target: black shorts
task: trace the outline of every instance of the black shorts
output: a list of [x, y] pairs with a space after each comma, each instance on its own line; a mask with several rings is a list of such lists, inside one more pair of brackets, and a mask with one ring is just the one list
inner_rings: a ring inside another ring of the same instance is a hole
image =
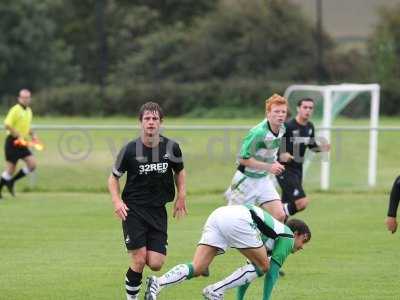
[[125, 245], [128, 250], [134, 250], [145, 247], [149, 250], [157, 252], [166, 255], [167, 243], [167, 227], [168, 221], [166, 209], [165, 207], [135, 207], [129, 206], [128, 216], [125, 221], [122, 221], [122, 225]]
[[24, 158], [33, 154], [32, 153], [27, 147], [18, 147], [14, 146], [14, 141], [17, 139], [10, 135], [8, 135], [5, 141], [5, 155], [6, 161], [10, 162], [14, 164], [20, 159]]
[[299, 199], [306, 197], [305, 193], [302, 186], [302, 175], [301, 171], [294, 171], [287, 168], [282, 174], [276, 177], [282, 191], [282, 195], [281, 199], [283, 203], [293, 202]]

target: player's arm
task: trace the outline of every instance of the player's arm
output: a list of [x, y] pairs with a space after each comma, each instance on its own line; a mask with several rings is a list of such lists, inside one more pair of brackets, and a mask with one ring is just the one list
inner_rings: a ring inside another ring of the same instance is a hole
[[174, 203], [173, 216], [179, 218], [187, 215], [186, 200], [186, 173], [184, 169], [181, 169], [179, 173], [175, 174], [175, 183], [177, 190], [177, 195], [176, 199]]
[[281, 143], [278, 154], [279, 160], [279, 162], [287, 163], [294, 159], [293, 155], [289, 152], [288, 153], [289, 146], [292, 137], [290, 128], [287, 127], [289, 126], [285, 124], [285, 132], [283, 136], [282, 135]]
[[387, 229], [393, 233], [395, 233], [397, 229], [398, 224], [397, 223], [397, 210], [399, 205], [400, 197], [400, 176], [398, 176], [394, 182], [392, 188], [390, 196], [388, 211], [387, 215], [386, 222]]
[[17, 138], [20, 136], [19, 132], [14, 129], [14, 126], [16, 118], [16, 110], [14, 107], [10, 109], [4, 121], [4, 125], [6, 130], [8, 130], [13, 137]]
[[330, 150], [330, 144], [325, 140], [321, 140], [320, 144], [316, 142], [315, 133], [314, 135], [315, 129], [313, 125], [312, 126], [312, 135], [310, 136], [311, 140], [311, 143], [307, 145], [309, 149], [314, 152], [329, 152]]
[[271, 296], [273, 288], [279, 276], [279, 272], [280, 266], [275, 260], [271, 259], [270, 263], [270, 267], [267, 273], [264, 278], [263, 300], [269, 300]]
[[127, 146], [124, 146], [118, 155], [111, 174], [108, 179], [108, 189], [110, 193], [112, 202], [114, 207], [114, 211], [118, 218], [125, 220], [127, 216], [127, 211], [130, 209], [126, 205], [122, 200], [120, 195], [120, 191], [119, 178], [123, 176], [127, 168], [127, 156], [126, 154], [127, 150]]
[[279, 270], [287, 258], [290, 254], [293, 248], [293, 244], [294, 242], [293, 238], [280, 237], [275, 241], [275, 245], [272, 254], [270, 262], [270, 267], [267, 273], [264, 278], [264, 283], [263, 300], [269, 300], [272, 293], [273, 288], [277, 281], [279, 276]]
[[264, 141], [262, 136], [255, 135], [250, 132], [245, 138], [243, 142], [240, 150], [238, 162], [245, 167], [256, 169], [269, 172], [275, 175], [278, 175], [283, 172], [284, 168], [285, 167], [276, 161], [273, 163], [268, 163], [260, 161], [255, 158], [255, 151], [257, 143]]
[[36, 131], [35, 133], [31, 128], [29, 131], [29, 134], [32, 140], [37, 140], [38, 138], [37, 133], [36, 135]]
[[7, 124], [5, 124], [5, 129], [9, 131], [12, 136], [16, 138], [20, 137], [20, 136], [19, 132], [9, 125]]
[[179, 218], [187, 215], [186, 200], [186, 173], [184, 167], [183, 161], [182, 152], [178, 144], [174, 144], [173, 149], [173, 157], [170, 158], [172, 167], [174, 174], [175, 183], [177, 191], [177, 196], [173, 208], [173, 217]]
[[259, 161], [252, 157], [248, 158], [239, 158], [239, 163], [244, 166], [247, 167], [264, 171], [266, 171], [275, 175], [277, 175], [281, 174], [284, 170], [285, 169], [283, 165], [276, 161], [270, 164], [270, 163], [263, 162]]

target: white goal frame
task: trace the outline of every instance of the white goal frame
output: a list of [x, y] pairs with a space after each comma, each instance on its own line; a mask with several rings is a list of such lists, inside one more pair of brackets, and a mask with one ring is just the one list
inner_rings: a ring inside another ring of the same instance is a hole
[[[370, 123], [369, 151], [368, 174], [368, 184], [370, 188], [376, 186], [377, 166], [378, 133], [380, 94], [380, 84], [340, 84], [338, 85], [327, 85], [323, 86], [317, 85], [292, 85], [287, 88], [284, 94], [285, 99], [289, 99], [290, 95], [295, 91], [311, 91], [321, 93], [323, 101], [322, 135], [329, 143], [331, 140], [332, 114], [332, 97], [335, 92], [369, 92], [371, 96]], [[322, 190], [328, 190], [330, 185], [330, 154], [328, 153], [327, 160], [321, 162], [321, 172], [320, 185]]]

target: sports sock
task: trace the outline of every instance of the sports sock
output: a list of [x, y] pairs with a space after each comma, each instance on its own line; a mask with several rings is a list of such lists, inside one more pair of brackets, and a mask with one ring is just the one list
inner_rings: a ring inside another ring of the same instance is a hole
[[126, 274], [125, 280], [125, 284], [126, 292], [127, 299], [137, 299], [138, 294], [140, 290], [142, 277], [142, 273], [139, 273], [134, 271], [130, 268], [129, 268]]
[[243, 300], [244, 298], [244, 296], [250, 284], [251, 283], [245, 283], [245, 284], [238, 287], [236, 295], [236, 300]]
[[8, 181], [12, 179], [12, 175], [10, 174], [6, 171], [4, 171], [1, 176], [1, 178], [2, 178], [6, 181]]
[[18, 173], [11, 179], [14, 181], [16, 181], [24, 177], [30, 173], [30, 172], [29, 168], [25, 167], [21, 169], [20, 169]]
[[297, 213], [297, 209], [295, 203], [293, 202], [288, 202], [290, 203], [285, 203], [284, 206], [284, 210], [287, 216], [291, 216]]
[[247, 264], [247, 265], [241, 267], [235, 271], [230, 275], [224, 279], [212, 285], [213, 289], [214, 292], [223, 294], [227, 289], [229, 289], [244, 285], [252, 281], [258, 277], [258, 275], [255, 266], [251, 264]]
[[193, 277], [193, 265], [191, 264], [181, 264], [177, 265], [167, 272], [160, 277], [157, 278], [160, 288], [166, 287], [169, 285], [176, 284], [174, 283], [179, 283], [185, 280], [190, 279]]

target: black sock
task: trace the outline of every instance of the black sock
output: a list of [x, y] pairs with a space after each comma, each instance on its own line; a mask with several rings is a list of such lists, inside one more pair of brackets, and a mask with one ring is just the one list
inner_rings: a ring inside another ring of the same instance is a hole
[[134, 271], [130, 268], [129, 268], [126, 274], [125, 282], [125, 286], [127, 295], [135, 296], [139, 293], [141, 285], [142, 279], [142, 273], [139, 273]]
[[296, 207], [296, 206], [295, 202], [289, 202], [287, 206], [288, 211], [290, 215], [291, 216], [297, 213], [298, 211]]
[[14, 181], [16, 181], [26, 176], [25, 171], [24, 173], [23, 169], [20, 169], [18, 173], [11, 179]]

